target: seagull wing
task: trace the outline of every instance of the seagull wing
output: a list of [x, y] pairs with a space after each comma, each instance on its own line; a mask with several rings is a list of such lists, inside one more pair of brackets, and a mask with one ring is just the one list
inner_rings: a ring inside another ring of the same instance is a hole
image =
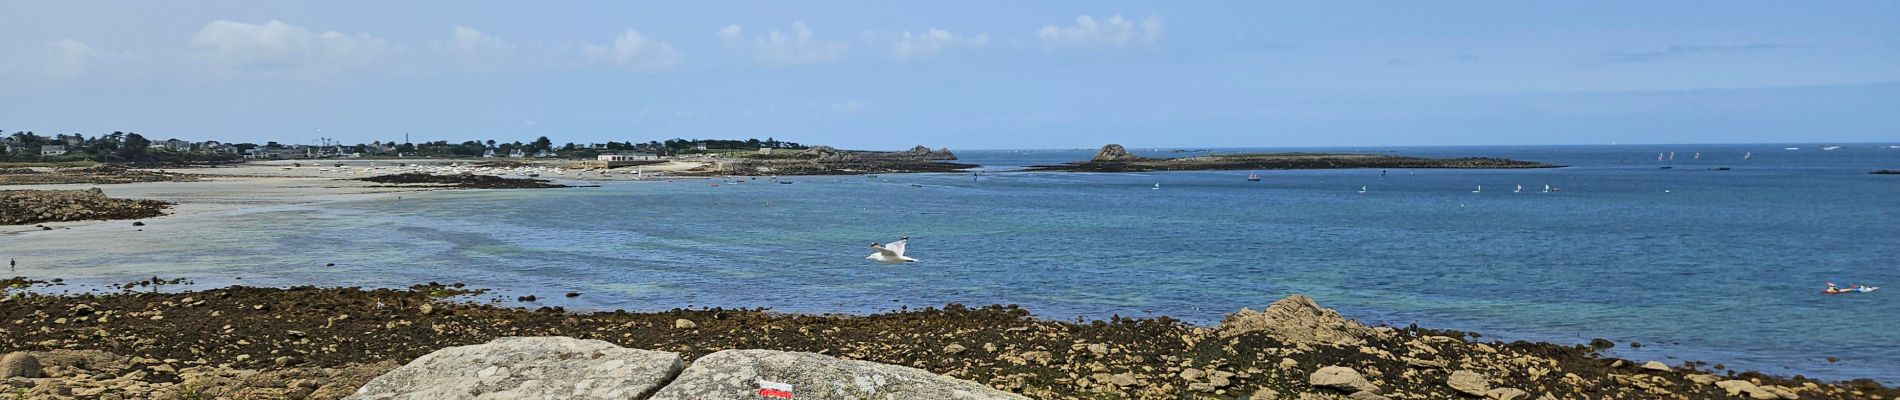
[[[901, 251], [894, 250], [883, 246], [873, 245], [872, 248], [876, 254], [894, 258], [895, 257], [901, 256]], [[902, 246], [897, 243], [892, 244], [900, 249]]]
[[893, 242], [886, 246], [887, 251], [891, 252], [896, 256], [902, 256], [905, 252], [908, 239], [906, 238]]

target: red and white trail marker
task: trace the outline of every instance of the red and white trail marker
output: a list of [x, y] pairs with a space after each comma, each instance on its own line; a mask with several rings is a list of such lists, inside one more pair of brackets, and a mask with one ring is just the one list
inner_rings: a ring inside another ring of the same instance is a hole
[[769, 397], [787, 399], [793, 399], [793, 386], [789, 384], [785, 383], [770, 381], [758, 378], [757, 383], [759, 387], [758, 394], [763, 397]]

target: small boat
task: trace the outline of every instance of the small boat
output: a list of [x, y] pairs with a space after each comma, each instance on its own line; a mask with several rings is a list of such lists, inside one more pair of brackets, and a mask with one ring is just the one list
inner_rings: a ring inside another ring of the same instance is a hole
[[1800, 147], [1785, 147], [1784, 150], [1789, 150], [1791, 151], [1796, 150], [1800, 150]]
[[1521, 192], [1523, 188], [1521, 184], [1517, 184], [1514, 189], [1513, 193], [1521, 193]]
[[1829, 146], [1823, 146], [1821, 149], [1825, 151], [1829, 151], [1838, 149], [1842, 146], [1831, 145]]
[[1664, 153], [1660, 152], [1659, 153], [1657, 159], [1657, 161], [1664, 161]]
[[1675, 152], [1671, 151], [1673, 152], [1669, 152], [1668, 156], [1669, 154], [1668, 160], [1673, 161], [1675, 158]]
[[1545, 184], [1544, 187], [1543, 192], [1545, 193], [1549, 193], [1555, 190], [1548, 184]]
[[1748, 160], [1752, 158], [1752, 152], [1746, 152], [1744, 157], [1743, 160]]
[[779, 180], [781, 181], [777, 181], [777, 183], [782, 184], [790, 184], [794, 183], [794, 181], [784, 180]]
[[1358, 193], [1365, 193], [1368, 191], [1368, 187], [1366, 186], [1361, 186], [1363, 187], [1359, 188]]
[[1693, 154], [1692, 160], [1699, 160], [1700, 158], [1700, 154], [1701, 153], [1697, 152]]
[[1247, 177], [1247, 181], [1252, 182], [1257, 182], [1261, 181], [1260, 176], [1256, 173], [1250, 173]]
[[1151, 190], [1158, 190], [1161, 188], [1161, 184], [1159, 183], [1155, 183]]
[[1482, 191], [1482, 185], [1478, 185], [1476, 189], [1471, 192], [1473, 193], [1481, 193]]

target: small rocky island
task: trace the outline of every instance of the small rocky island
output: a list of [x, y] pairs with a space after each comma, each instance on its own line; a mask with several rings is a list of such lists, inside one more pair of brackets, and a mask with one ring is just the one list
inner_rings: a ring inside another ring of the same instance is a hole
[[172, 204], [166, 202], [153, 200], [117, 199], [108, 197], [98, 188], [79, 190], [0, 190], [0, 225], [17, 225], [41, 223], [92, 220], [141, 219], [163, 215], [163, 210]]
[[1030, 166], [1029, 171], [1107, 172], [1134, 172], [1200, 170], [1263, 170], [1308, 169], [1383, 168], [1469, 168], [1474, 169], [1553, 168], [1562, 166], [1544, 163], [1484, 157], [1441, 159], [1358, 153], [1258, 153], [1220, 154], [1179, 158], [1146, 158], [1133, 155], [1119, 144], [1105, 145], [1090, 161], [1053, 165]]
[[1871, 174], [1882, 175], [1900, 175], [1900, 170], [1878, 170], [1871, 172]]
[[751, 155], [728, 163], [719, 171], [706, 171], [703, 175], [844, 175], [888, 173], [933, 172], [957, 172], [979, 166], [971, 164], [947, 162], [958, 158], [950, 150], [941, 148], [935, 150], [919, 145], [909, 150], [893, 152], [840, 150], [832, 147], [820, 145], [802, 151]]

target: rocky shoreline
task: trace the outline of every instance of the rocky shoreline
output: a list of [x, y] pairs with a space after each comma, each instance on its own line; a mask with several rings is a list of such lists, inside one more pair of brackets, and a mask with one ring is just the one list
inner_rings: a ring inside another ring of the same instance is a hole
[[153, 200], [118, 199], [107, 197], [99, 188], [79, 190], [0, 190], [0, 225], [15, 225], [92, 220], [140, 219], [160, 216], [171, 203]]
[[226, 288], [180, 293], [117, 292], [56, 295], [12, 291], [0, 303], [0, 350], [37, 356], [45, 378], [0, 378], [0, 393], [39, 398], [342, 398], [372, 378], [441, 348], [478, 344], [509, 336], [561, 336], [600, 340], [631, 349], [674, 352], [691, 361], [729, 349], [764, 349], [802, 352], [916, 368], [1039, 399], [1150, 398], [1451, 399], [1624, 398], [1891, 399], [1900, 393], [1869, 381], [1828, 382], [1702, 367], [1610, 359], [1583, 345], [1482, 341], [1467, 333], [1410, 327], [1370, 327], [1348, 320], [1302, 296], [1289, 297], [1259, 311], [1241, 310], [1214, 327], [1197, 327], [1166, 318], [1072, 322], [1041, 320], [1014, 306], [946, 307], [857, 316], [788, 315], [761, 310], [716, 309], [575, 313], [556, 308], [511, 308], [469, 302], [454, 285], [429, 285], [408, 290], [341, 288]]
[[1400, 168], [1504, 169], [1537, 168], [1556, 168], [1562, 166], [1538, 162], [1482, 157], [1439, 159], [1373, 154], [1349, 153], [1292, 153], [1228, 154], [1178, 158], [1153, 159], [1134, 156], [1118, 144], [1105, 145], [1090, 161], [1063, 164], [1031, 166], [1025, 169], [1032, 171], [1089, 172], [1134, 172], [1212, 170], [1276, 170], [1299, 169]]
[[454, 175], [419, 173], [403, 173], [354, 179], [355, 180], [412, 187], [418, 186], [469, 189], [526, 189], [549, 188], [565, 188], [570, 186], [552, 183], [547, 180], [520, 178], [507, 178], [489, 175], [467, 174]]

